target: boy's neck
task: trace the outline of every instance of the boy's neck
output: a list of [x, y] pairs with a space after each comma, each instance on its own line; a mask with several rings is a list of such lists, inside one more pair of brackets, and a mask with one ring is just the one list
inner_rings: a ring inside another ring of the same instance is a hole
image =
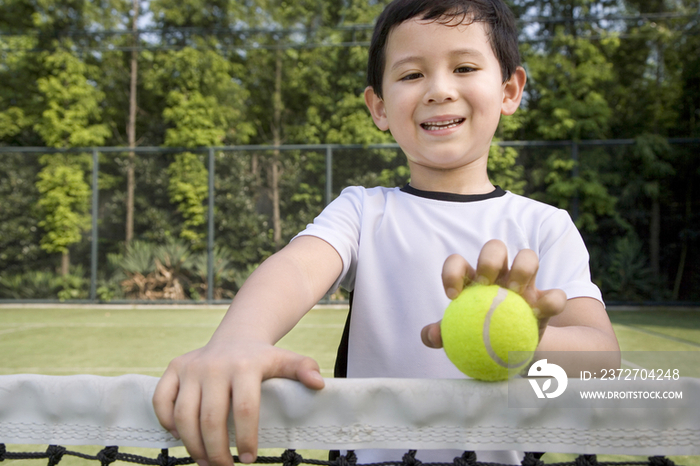
[[469, 195], [491, 193], [495, 188], [488, 178], [488, 174], [480, 170], [437, 170], [411, 166], [411, 179], [409, 185], [416, 189], [423, 191], [438, 192]]

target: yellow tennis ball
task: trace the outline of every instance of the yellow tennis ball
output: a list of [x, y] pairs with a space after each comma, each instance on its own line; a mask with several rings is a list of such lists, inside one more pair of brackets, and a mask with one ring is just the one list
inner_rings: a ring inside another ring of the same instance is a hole
[[446, 308], [441, 325], [443, 347], [448, 357], [460, 371], [472, 378], [487, 381], [505, 380], [519, 373], [530, 362], [539, 340], [538, 322], [526, 301], [518, 294], [496, 285], [473, 285], [468, 287]]

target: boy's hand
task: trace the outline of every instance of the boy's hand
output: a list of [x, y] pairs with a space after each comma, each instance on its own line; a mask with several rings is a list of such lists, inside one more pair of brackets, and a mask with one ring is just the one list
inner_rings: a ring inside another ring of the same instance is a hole
[[[443, 266], [442, 279], [446, 294], [451, 299], [456, 298], [467, 284], [474, 282], [487, 285], [496, 284], [519, 293], [530, 305], [539, 321], [541, 339], [549, 319], [563, 311], [567, 301], [567, 297], [563, 291], [558, 289], [546, 290], [538, 290], [535, 285], [535, 280], [539, 265], [539, 261], [533, 250], [521, 250], [514, 259], [511, 269], [508, 269], [508, 259], [507, 248], [503, 242], [498, 240], [492, 240], [485, 244], [480, 253], [477, 265], [475, 270], [463, 257], [455, 254], [447, 258]], [[432, 348], [442, 348], [442, 343], [439, 322], [423, 327], [421, 337], [424, 344]]]
[[246, 341], [239, 339], [213, 340], [204, 347], [174, 359], [167, 368], [154, 393], [153, 402], [156, 414], [161, 424], [174, 436], [181, 439], [189, 453], [199, 466], [231, 466], [233, 462], [230, 451], [227, 424], [229, 413], [233, 413], [239, 459], [244, 463], [254, 462], [257, 454], [259, 413], [262, 380], [278, 377], [300, 380], [307, 387], [320, 390], [324, 385], [318, 365], [313, 359], [257, 341]]

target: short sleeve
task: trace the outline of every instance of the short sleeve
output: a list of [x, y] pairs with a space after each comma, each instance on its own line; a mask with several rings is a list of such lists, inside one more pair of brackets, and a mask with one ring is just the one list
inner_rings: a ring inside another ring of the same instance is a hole
[[544, 220], [540, 230], [539, 247], [540, 266], [537, 277], [537, 286], [541, 289], [559, 288], [566, 293], [568, 299], [579, 297], [591, 297], [603, 302], [601, 291], [591, 280], [588, 251], [580, 234], [568, 212], [558, 209]]
[[295, 237], [304, 236], [312, 236], [320, 238], [330, 244], [339, 254], [343, 263], [343, 268], [339, 277], [329, 291], [333, 291], [341, 285], [348, 290], [352, 290], [354, 286], [355, 273], [358, 254], [361, 228], [362, 206], [364, 195], [364, 188], [358, 187], [350, 187], [343, 190], [337, 199], [331, 202], [314, 221]]

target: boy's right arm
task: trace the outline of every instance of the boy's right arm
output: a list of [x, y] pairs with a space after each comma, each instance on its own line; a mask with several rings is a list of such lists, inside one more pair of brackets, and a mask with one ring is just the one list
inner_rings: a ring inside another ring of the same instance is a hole
[[316, 237], [301, 236], [268, 259], [251, 275], [234, 299], [225, 317], [206, 346], [174, 359], [169, 365], [157, 386], [153, 400], [155, 411], [161, 424], [175, 436], [181, 438], [189, 453], [200, 466], [228, 466], [232, 465], [227, 428], [228, 413], [233, 413], [239, 459], [243, 462], [252, 462], [256, 458], [261, 382], [270, 378], [281, 377], [299, 380], [309, 388], [320, 389], [325, 386], [317, 364], [313, 359], [273, 347], [329, 289], [341, 273], [343, 264], [339, 255], [328, 243]]

